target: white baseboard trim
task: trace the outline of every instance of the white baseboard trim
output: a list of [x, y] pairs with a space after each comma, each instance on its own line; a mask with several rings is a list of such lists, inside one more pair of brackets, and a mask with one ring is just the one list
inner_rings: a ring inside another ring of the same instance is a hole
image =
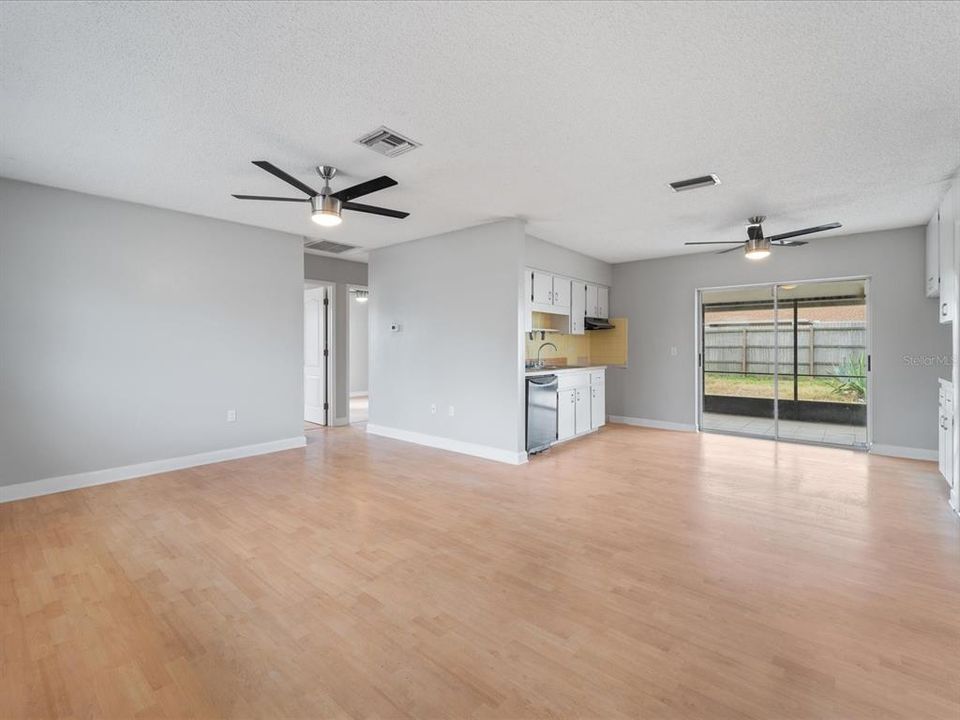
[[873, 444], [870, 449], [870, 453], [878, 455], [911, 459], [934, 461], [938, 461], [938, 451], [919, 448], [880, 444]]
[[341, 417], [339, 418], [334, 418], [331, 424], [331, 426], [335, 427], [339, 427], [346, 426], [350, 424], [349, 417]]
[[679, 423], [649, 419], [620, 416], [609, 416], [608, 420], [612, 423], [617, 423], [656, 429], [689, 432], [696, 432], [696, 426], [692, 424]]
[[367, 433], [430, 447], [515, 465], [527, 463], [527, 454], [523, 452], [514, 452], [497, 448], [432, 435], [367, 423]]
[[230, 460], [276, 452], [305, 446], [306, 438], [302, 435], [285, 439], [219, 450], [119, 467], [48, 478], [0, 487], [0, 503], [8, 502], [151, 475]]
[[349, 396], [352, 397], [364, 397], [368, 396], [368, 391], [356, 391], [354, 392], [350, 392]]

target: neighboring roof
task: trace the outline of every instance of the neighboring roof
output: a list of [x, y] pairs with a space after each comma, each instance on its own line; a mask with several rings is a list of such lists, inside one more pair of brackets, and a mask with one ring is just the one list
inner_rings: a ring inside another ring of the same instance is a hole
[[[799, 308], [799, 314], [798, 318], [801, 322], [805, 321], [816, 322], [841, 321], [865, 321], [865, 305], [842, 305], [838, 306]], [[771, 322], [773, 318], [773, 310], [741, 310], [737, 311], [707, 311], [705, 318], [707, 323], [720, 322]], [[792, 307], [781, 309], [780, 316], [780, 321], [792, 321], [793, 316]]]

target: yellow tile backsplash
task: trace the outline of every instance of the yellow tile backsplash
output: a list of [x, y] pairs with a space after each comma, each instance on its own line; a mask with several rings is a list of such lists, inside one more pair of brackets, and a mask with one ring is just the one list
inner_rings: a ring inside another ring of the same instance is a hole
[[[536, 360], [537, 352], [543, 342], [552, 342], [558, 347], [557, 351], [550, 347], [545, 347], [540, 355], [542, 359], [569, 365], [627, 365], [627, 318], [611, 318], [610, 322], [616, 327], [609, 330], [589, 331], [583, 335], [572, 335], [558, 332], [547, 333], [542, 340], [540, 333], [534, 333], [534, 340], [525, 333], [525, 356], [527, 360]], [[536, 312], [533, 312], [533, 327], [557, 327], [557, 316]]]

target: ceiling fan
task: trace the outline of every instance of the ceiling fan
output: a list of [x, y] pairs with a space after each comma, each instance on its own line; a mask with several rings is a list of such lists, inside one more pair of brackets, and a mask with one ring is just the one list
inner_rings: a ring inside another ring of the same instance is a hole
[[311, 219], [320, 226], [331, 227], [341, 224], [341, 210], [347, 210], [402, 219], [407, 217], [409, 213], [375, 206], [352, 202], [353, 199], [397, 185], [397, 181], [387, 176], [382, 176], [332, 193], [329, 183], [337, 173], [337, 168], [324, 165], [319, 166], [315, 169], [324, 182], [323, 188], [319, 192], [267, 161], [259, 160], [252, 163], [291, 185], [310, 197], [300, 198], [233, 194], [233, 198], [244, 200], [258, 200], [288, 202], [309, 202], [311, 206]]
[[[771, 247], [795, 247], [805, 245], [807, 241], [790, 240], [790, 238], [843, 227], [839, 222], [832, 223], [779, 234], [768, 237], [763, 236], [762, 223], [766, 220], [765, 216], [753, 216], [748, 219], [747, 233], [748, 237], [746, 241], [718, 241], [686, 242], [685, 245], [730, 244], [743, 247], [746, 258], [753, 260], [762, 259], [770, 255]], [[728, 253], [740, 248], [732, 247], [718, 252], [717, 254]]]

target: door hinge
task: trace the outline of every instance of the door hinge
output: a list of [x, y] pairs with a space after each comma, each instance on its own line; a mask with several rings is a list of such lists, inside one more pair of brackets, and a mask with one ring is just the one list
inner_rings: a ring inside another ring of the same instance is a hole
[[702, 367], [702, 353], [698, 353], [698, 367]]
[[329, 304], [329, 298], [325, 297], [323, 299], [323, 304], [326, 308]]
[[328, 354], [329, 352], [327, 348], [324, 348], [323, 353], [323, 357], [328, 357]]
[[872, 356], [868, 354], [867, 357], [867, 370], [869, 373], [872, 369]]
[[325, 411], [329, 409], [329, 404], [326, 402], [324, 402], [323, 405], [323, 410], [325, 410]]

